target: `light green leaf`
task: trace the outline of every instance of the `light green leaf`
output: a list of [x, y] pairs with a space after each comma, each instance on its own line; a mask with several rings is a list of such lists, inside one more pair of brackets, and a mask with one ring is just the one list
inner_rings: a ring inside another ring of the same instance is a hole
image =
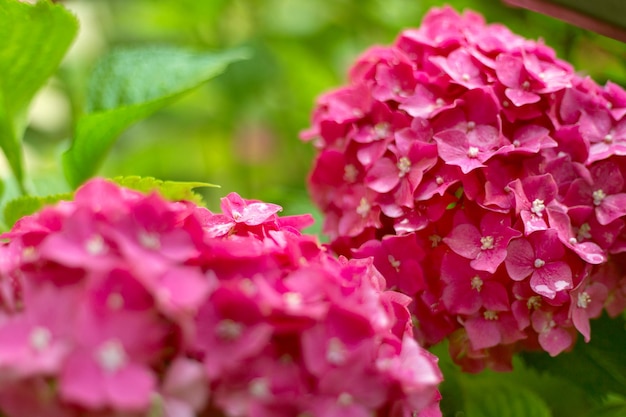
[[21, 218], [36, 212], [45, 206], [53, 204], [63, 200], [70, 200], [74, 197], [72, 193], [62, 193], [64, 194], [59, 194], [42, 197], [36, 196], [22, 196], [9, 201], [4, 208], [4, 217], [5, 225], [10, 228]]
[[74, 16], [61, 6], [55, 5], [48, 1], [40, 1], [33, 5], [15, 0], [0, 0], [0, 146], [5, 154], [18, 183], [22, 184], [24, 172], [22, 157], [21, 140], [25, 125], [25, 119], [29, 103], [38, 90], [56, 69], [76, 34], [78, 29], [78, 23]]
[[177, 201], [185, 200], [192, 201], [198, 204], [203, 204], [201, 196], [193, 191], [194, 188], [205, 187], [220, 187], [213, 184], [201, 182], [188, 182], [164, 181], [151, 177], [129, 176], [122, 176], [111, 179], [122, 186], [129, 188], [145, 193], [156, 191], [168, 200]]
[[66, 178], [74, 187], [94, 174], [103, 162], [106, 154], [120, 133], [134, 123], [150, 115], [159, 109], [172, 103], [184, 95], [220, 73], [232, 62], [245, 58], [244, 52], [237, 50], [218, 53], [196, 52], [174, 47], [144, 47], [140, 48], [115, 50], [100, 61], [94, 70], [89, 84], [86, 113], [78, 119], [70, 149], [62, 156]]
[[514, 384], [503, 384], [493, 380], [480, 380], [470, 382], [464, 380], [464, 394], [466, 411], [465, 416], [470, 417], [551, 417], [552, 415], [549, 408], [543, 400], [535, 393], [520, 385]]

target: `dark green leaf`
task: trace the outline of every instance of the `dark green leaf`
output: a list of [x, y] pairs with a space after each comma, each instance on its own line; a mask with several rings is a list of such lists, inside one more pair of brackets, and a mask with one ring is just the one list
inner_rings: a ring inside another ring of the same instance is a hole
[[26, 111], [31, 100], [37, 91], [56, 69], [76, 34], [78, 29], [78, 24], [74, 16], [61, 6], [55, 5], [47, 1], [40, 1], [33, 5], [15, 0], [0, 0], [0, 146], [5, 154], [15, 176], [21, 185], [23, 174], [23, 166], [21, 144], [21, 139], [25, 125]]
[[152, 177], [125, 176], [123, 177], [116, 177], [112, 179], [120, 185], [129, 188], [145, 193], [156, 191], [168, 200], [176, 201], [187, 200], [202, 204], [202, 199], [200, 195], [193, 192], [193, 188], [206, 187], [217, 187], [216, 185], [200, 182], [188, 182], [166, 181], [159, 180]]
[[591, 340], [588, 344], [579, 340], [572, 352], [564, 353], [553, 358], [544, 353], [526, 353], [522, 355], [526, 364], [542, 372], [547, 372], [564, 377], [585, 390], [589, 395], [598, 400], [605, 398], [610, 393], [617, 393], [626, 396], [626, 363], [624, 359], [626, 352], [626, 327], [623, 317], [612, 319], [605, 315], [592, 322], [592, 331]]
[[106, 154], [119, 134], [132, 124], [148, 116], [157, 110], [172, 103], [190, 91], [222, 72], [230, 63], [244, 58], [243, 52], [239, 50], [217, 53], [195, 52], [173, 47], [144, 47], [146, 48], [121, 49], [113, 52], [102, 59], [96, 67], [90, 80], [87, 101], [87, 112], [78, 119], [71, 148], [63, 155], [63, 160], [66, 177], [72, 185], [76, 186], [94, 174], [102, 163]]
[[60, 194], [42, 197], [34, 196], [22, 196], [8, 202], [4, 209], [4, 217], [5, 225], [10, 228], [16, 221], [25, 216], [35, 213], [46, 205], [53, 204], [62, 200], [71, 200], [73, 196], [72, 193], [63, 193], [65, 194]]

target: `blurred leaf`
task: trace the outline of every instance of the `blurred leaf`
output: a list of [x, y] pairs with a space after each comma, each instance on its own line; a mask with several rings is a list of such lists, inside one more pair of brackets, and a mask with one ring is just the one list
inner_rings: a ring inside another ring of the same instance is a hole
[[482, 380], [464, 384], [466, 413], [467, 417], [548, 417], [552, 416], [550, 410], [546, 404], [538, 395], [522, 386], [517, 384], [503, 384], [496, 380]]
[[64, 173], [71, 185], [76, 186], [94, 174], [100, 166], [110, 148], [119, 134], [132, 124], [148, 116], [157, 110], [172, 103], [190, 91], [222, 72], [230, 63], [244, 58], [245, 54], [240, 49], [219, 53], [196, 52], [173, 47], [145, 47], [130, 49], [121, 49], [114, 51], [99, 62], [92, 75], [89, 85], [87, 101], [87, 113], [78, 119], [71, 148], [63, 154]]
[[596, 417], [622, 417], [626, 416], [626, 400], [622, 398], [612, 401], [593, 410], [590, 414]]
[[578, 342], [572, 352], [561, 354], [553, 358], [544, 353], [525, 353], [521, 356], [527, 365], [540, 371], [562, 376], [584, 389], [587, 394], [598, 400], [602, 400], [610, 393], [616, 393], [626, 395], [626, 362], [624, 358], [626, 351], [626, 325], [622, 316], [612, 319], [604, 314], [602, 317], [592, 322], [592, 337], [589, 343]]
[[73, 194], [71, 193], [62, 193], [64, 194], [59, 194], [42, 197], [34, 196], [21, 196], [9, 201], [4, 208], [4, 217], [5, 225], [10, 228], [21, 218], [36, 212], [45, 206], [56, 203], [62, 200], [72, 200]]
[[193, 191], [194, 188], [205, 187], [220, 187], [213, 184], [201, 182], [188, 182], [164, 181], [150, 177], [130, 176], [114, 177], [112, 180], [122, 186], [145, 193], [156, 191], [168, 200], [177, 201], [185, 200], [192, 201], [198, 204], [203, 204], [202, 197]]
[[15, 0], [0, 0], [0, 38], [2, 42], [0, 49], [0, 119], [0, 146], [4, 152], [15, 176], [21, 185], [24, 173], [22, 157], [21, 139], [25, 125], [25, 119], [28, 106], [34, 95], [56, 69], [76, 34], [78, 29], [78, 23], [74, 16], [61, 6], [55, 5], [47, 1], [40, 1], [33, 5]]
[[[510, 407], [502, 405], [504, 401], [509, 401], [508, 396], [521, 396], [523, 403], [530, 402], [529, 409], [524, 408], [525, 404], [517, 404], [517, 400], [512, 401], [511, 416], [544, 416], [547, 410], [550, 416], [588, 417], [593, 407], [599, 405], [591, 400], [584, 390], [565, 378], [551, 373], [540, 373], [534, 369], [529, 368], [516, 356], [513, 360], [513, 372], [498, 372], [486, 370], [477, 374], [470, 374], [462, 372], [459, 366], [453, 363], [448, 352], [448, 343], [444, 342], [429, 349], [439, 357], [439, 365], [444, 375], [444, 382], [439, 386], [442, 395], [441, 408], [444, 417], [456, 417], [463, 416], [470, 417], [509, 416], [504, 410]], [[494, 394], [502, 391], [501, 387], [507, 387], [504, 394]], [[481, 405], [494, 401], [493, 405]]]

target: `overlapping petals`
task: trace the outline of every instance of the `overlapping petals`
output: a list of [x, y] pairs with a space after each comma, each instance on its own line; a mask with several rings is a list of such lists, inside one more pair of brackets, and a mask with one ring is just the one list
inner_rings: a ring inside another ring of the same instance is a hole
[[[626, 218], [626, 91], [611, 82], [603, 87], [577, 73], [542, 42], [522, 38], [501, 25], [487, 24], [479, 14], [444, 8], [430, 10], [420, 28], [403, 31], [390, 47], [377, 46], [364, 53], [352, 67], [349, 85], [324, 94], [316, 108], [309, 136], [319, 151], [309, 180], [311, 195], [325, 214], [324, 230], [331, 238], [330, 247], [345, 256], [372, 257], [391, 285], [409, 295], [420, 341], [429, 345], [449, 336], [452, 356], [468, 370], [477, 371], [487, 366], [497, 369], [508, 369], [513, 352], [535, 346], [555, 355], [574, 346], [577, 332], [590, 339], [589, 319], [597, 317], [604, 308], [615, 316], [622, 303], [623, 271], [616, 261], [626, 249], [624, 222]], [[381, 132], [366, 143], [359, 132]], [[361, 99], [348, 110], [346, 97]], [[336, 115], [328, 103], [343, 103]]]
[[[278, 217], [278, 205], [244, 199], [233, 193], [222, 199], [222, 213], [214, 213], [187, 202], [167, 202], [155, 193], [147, 196], [96, 178], [79, 189], [72, 202], [63, 202], [20, 220], [3, 238], [0, 260], [0, 414], [7, 417], [152, 416], [178, 417], [207, 416], [237, 417], [290, 415], [439, 416], [437, 385], [443, 380], [435, 357], [419, 346], [413, 336], [407, 296], [387, 289], [385, 281], [370, 260], [334, 258], [312, 237], [299, 232], [312, 221], [310, 215]], [[414, 263], [408, 270], [420, 271]]]

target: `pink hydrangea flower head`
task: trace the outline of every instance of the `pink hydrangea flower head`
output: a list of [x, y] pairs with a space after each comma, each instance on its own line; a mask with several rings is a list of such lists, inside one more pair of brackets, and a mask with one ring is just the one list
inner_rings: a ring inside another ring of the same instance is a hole
[[[391, 410], [401, 410], [406, 415], [438, 415], [440, 372], [436, 360], [413, 339], [408, 295], [389, 290], [372, 259], [335, 258], [313, 238], [300, 232], [312, 221], [309, 215], [279, 217], [280, 206], [229, 194], [222, 201], [220, 214], [187, 202], [168, 202], [155, 193], [145, 195], [96, 178], [78, 189], [75, 200], [61, 203], [24, 218], [2, 237], [0, 272], [0, 411], [8, 417], [68, 417], [84, 415], [137, 416], [157, 411], [168, 417], [203, 415], [351, 415], [390, 415]], [[415, 261], [405, 259], [404, 270], [415, 272], [415, 292], [421, 288], [421, 269]]]
[[[606, 264], [617, 260], [611, 255], [626, 251], [624, 226], [626, 219], [626, 141], [626, 91], [612, 82], [602, 87], [589, 78], [580, 76], [547, 45], [515, 34], [503, 25], [486, 23], [480, 15], [444, 7], [430, 10], [419, 28], [404, 30], [390, 46], [378, 46], [363, 53], [351, 70], [348, 84], [320, 97], [307, 138], [315, 136], [318, 152], [309, 181], [310, 194], [325, 215], [324, 231], [330, 238], [329, 247], [343, 255], [360, 258], [371, 256], [391, 287], [413, 297], [409, 309], [415, 317], [417, 339], [431, 345], [450, 335], [455, 358], [468, 370], [477, 371], [485, 366], [508, 370], [512, 353], [522, 349], [543, 349], [554, 355], [573, 347], [577, 333], [590, 340], [589, 323], [603, 307], [615, 314], [624, 301], [620, 281]], [[585, 303], [586, 294], [598, 301]], [[340, 103], [335, 113], [330, 103]]]

